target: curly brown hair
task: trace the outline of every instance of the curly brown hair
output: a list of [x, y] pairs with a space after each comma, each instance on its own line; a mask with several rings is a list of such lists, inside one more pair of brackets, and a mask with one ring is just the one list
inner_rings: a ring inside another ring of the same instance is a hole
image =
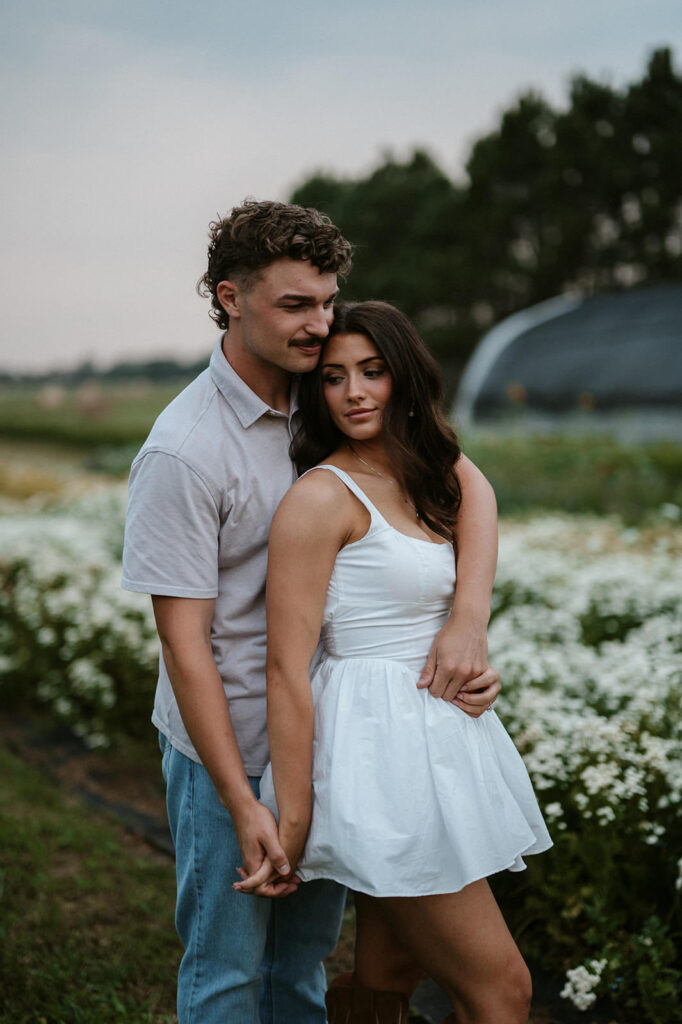
[[[452, 540], [462, 493], [455, 468], [462, 449], [442, 410], [442, 379], [439, 367], [408, 318], [395, 307], [380, 301], [335, 304], [334, 319], [327, 341], [337, 334], [361, 334], [372, 341], [386, 362], [393, 387], [384, 414], [384, 433], [387, 451], [397, 477], [403, 484], [424, 522], [437, 533]], [[301, 424], [290, 446], [290, 454], [300, 474], [335, 452], [346, 439], [331, 418], [324, 397], [322, 366], [324, 353], [315, 371], [302, 375], [297, 386]]]
[[245, 289], [257, 279], [261, 270], [280, 258], [308, 260], [323, 273], [335, 273], [345, 279], [351, 268], [351, 245], [325, 215], [314, 209], [272, 201], [247, 200], [240, 206], [234, 207], [225, 218], [211, 222], [209, 226], [208, 269], [196, 285], [199, 295], [211, 298], [212, 308], [208, 314], [224, 330], [228, 328], [229, 318], [215, 294], [219, 283], [226, 280], [237, 280]]

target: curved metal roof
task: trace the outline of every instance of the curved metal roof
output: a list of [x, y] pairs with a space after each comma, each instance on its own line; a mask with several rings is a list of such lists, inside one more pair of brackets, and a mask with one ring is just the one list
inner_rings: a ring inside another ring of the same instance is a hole
[[557, 297], [506, 319], [483, 337], [464, 373], [455, 403], [455, 413], [462, 426], [522, 411], [560, 414], [576, 410], [607, 411], [646, 408], [676, 407], [682, 414], [682, 285], [657, 285], [585, 298]]

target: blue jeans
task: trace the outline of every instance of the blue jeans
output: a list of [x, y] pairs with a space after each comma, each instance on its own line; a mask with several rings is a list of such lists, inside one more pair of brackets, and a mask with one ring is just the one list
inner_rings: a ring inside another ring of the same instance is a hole
[[[242, 860], [231, 817], [219, 799], [207, 770], [172, 747], [165, 737], [161, 735], [162, 765], [167, 787], [167, 808], [176, 854], [177, 893], [176, 928], [185, 949], [178, 974], [178, 1024], [325, 1024], [324, 996], [326, 985], [323, 961], [333, 950], [338, 939], [345, 901], [345, 889], [333, 881], [314, 881], [302, 884], [297, 892], [281, 900], [269, 900], [238, 893], [231, 888]], [[259, 792], [259, 779], [249, 779], [256, 797]]]

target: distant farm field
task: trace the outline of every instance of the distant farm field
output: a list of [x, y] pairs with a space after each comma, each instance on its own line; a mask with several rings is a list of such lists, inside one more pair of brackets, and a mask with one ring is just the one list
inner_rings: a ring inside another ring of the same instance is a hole
[[[652, 511], [674, 517], [682, 506], [682, 445], [662, 442], [627, 446], [603, 437], [527, 437], [488, 433], [462, 437], [463, 448], [492, 482], [502, 513], [518, 514], [557, 510], [571, 513], [618, 514], [629, 524], [637, 524]], [[35, 493], [51, 494], [61, 489], [61, 479], [83, 472], [123, 476], [158, 414], [186, 385], [185, 379], [155, 383], [144, 381], [104, 385], [94, 382], [69, 390], [50, 385], [37, 389], [0, 389], [0, 495], [23, 498]]]
[[137, 443], [143, 440], [157, 415], [184, 387], [188, 381], [176, 380], [158, 384], [139, 382], [111, 385], [88, 383], [76, 389], [66, 389], [53, 385], [32, 389], [0, 389], [0, 437], [55, 441], [83, 447]]

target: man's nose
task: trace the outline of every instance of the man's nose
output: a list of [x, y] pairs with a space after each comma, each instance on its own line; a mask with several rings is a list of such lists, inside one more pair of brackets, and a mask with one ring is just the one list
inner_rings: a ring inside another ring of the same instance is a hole
[[333, 317], [333, 313], [332, 309], [321, 306], [311, 310], [306, 327], [307, 332], [312, 335], [320, 337], [327, 337]]

